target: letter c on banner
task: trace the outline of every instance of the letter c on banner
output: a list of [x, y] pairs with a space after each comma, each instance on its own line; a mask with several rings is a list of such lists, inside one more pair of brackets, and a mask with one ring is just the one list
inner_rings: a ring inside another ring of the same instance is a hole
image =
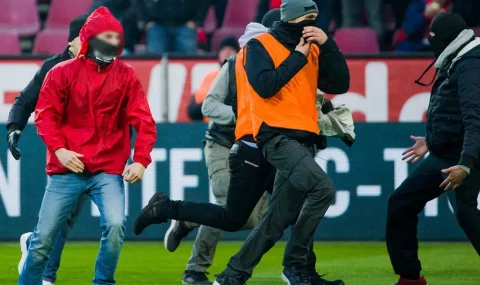
[[[332, 160], [335, 164], [335, 171], [338, 173], [348, 173], [350, 169], [348, 157], [345, 152], [338, 148], [328, 148], [321, 151], [315, 158], [315, 160], [320, 167], [327, 173], [327, 162]], [[347, 210], [349, 206], [350, 202], [350, 191], [346, 190], [336, 190], [335, 204], [331, 205], [325, 215], [325, 217], [332, 218], [338, 217], [344, 214]]]

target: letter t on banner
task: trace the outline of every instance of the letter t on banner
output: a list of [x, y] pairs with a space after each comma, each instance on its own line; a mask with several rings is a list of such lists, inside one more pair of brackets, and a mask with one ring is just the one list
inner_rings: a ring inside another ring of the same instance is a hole
[[189, 187], [193, 188], [198, 187], [199, 182], [197, 175], [186, 175], [184, 162], [188, 161], [193, 162], [198, 162], [202, 161], [202, 150], [198, 148], [175, 148], [170, 150], [170, 198], [174, 200], [184, 200], [184, 190]]

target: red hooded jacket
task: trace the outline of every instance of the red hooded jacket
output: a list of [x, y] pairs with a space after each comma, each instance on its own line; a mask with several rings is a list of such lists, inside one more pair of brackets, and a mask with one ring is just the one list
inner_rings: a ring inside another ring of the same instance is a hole
[[57, 64], [47, 75], [41, 89], [35, 113], [35, 122], [38, 133], [47, 146], [47, 161], [46, 170], [48, 175], [64, 173], [68, 171], [59, 161], [55, 154], [56, 149], [65, 148], [85, 156], [79, 159], [84, 163], [86, 170], [92, 173], [99, 171], [103, 171], [110, 174], [121, 174], [130, 156], [130, 124], [137, 132], [133, 160], [147, 167], [151, 162], [150, 154], [156, 140], [156, 126], [150, 111], [147, 99], [142, 86], [132, 67], [117, 59], [106, 67], [101, 67], [94, 61], [86, 57], [88, 46], [88, 40], [98, 34], [107, 31], [114, 31], [123, 34], [123, 28], [119, 21], [104, 7], [100, 7], [91, 14], [80, 31], [81, 49], [76, 58]]

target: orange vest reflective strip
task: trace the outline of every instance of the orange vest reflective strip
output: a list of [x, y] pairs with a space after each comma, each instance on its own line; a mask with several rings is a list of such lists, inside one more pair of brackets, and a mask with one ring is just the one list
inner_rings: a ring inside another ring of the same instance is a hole
[[[312, 133], [319, 134], [318, 119], [318, 112], [316, 106], [317, 85], [319, 72], [318, 59], [320, 52], [318, 46], [312, 44], [307, 64], [274, 96], [267, 99], [264, 99], [254, 92], [250, 92], [251, 109], [253, 118], [253, 135], [256, 137], [263, 122], [272, 127], [306, 131]], [[273, 61], [276, 68], [292, 53], [280, 43], [270, 34], [267, 33], [256, 37], [267, 51]]]
[[235, 136], [237, 140], [247, 135], [253, 135], [253, 124], [251, 112], [250, 108], [250, 99], [249, 93], [255, 93], [248, 82], [247, 76], [244, 68], [244, 64], [246, 49], [244, 48], [237, 54], [235, 64], [235, 72], [237, 91], [237, 117], [235, 131]]
[[[211, 71], [205, 75], [201, 82], [200, 86], [194, 94], [195, 101], [197, 104], [201, 104], [204, 100], [208, 93], [214, 81], [220, 70], [221, 69], [218, 69]], [[207, 122], [209, 121], [207, 117], [204, 117], [204, 121]]]

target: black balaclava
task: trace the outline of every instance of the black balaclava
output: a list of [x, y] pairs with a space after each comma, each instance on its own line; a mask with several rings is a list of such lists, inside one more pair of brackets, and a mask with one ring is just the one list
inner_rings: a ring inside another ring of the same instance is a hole
[[428, 40], [434, 53], [437, 59], [441, 54], [448, 46], [452, 42], [456, 39], [461, 32], [467, 28], [466, 24], [462, 17], [458, 13], [447, 12], [445, 13], [441, 13], [435, 16], [430, 26], [430, 30], [431, 34], [429, 35]]
[[428, 38], [431, 48], [435, 55], [435, 59], [427, 68], [423, 73], [414, 83], [418, 84], [422, 86], [427, 86], [431, 85], [435, 81], [438, 71], [437, 69], [433, 78], [430, 82], [426, 84], [421, 82], [421, 80], [425, 75], [434, 65], [437, 59], [445, 50], [459, 35], [463, 30], [467, 29], [466, 23], [460, 15], [456, 13], [450, 12], [444, 12], [435, 16], [430, 26], [430, 34]]
[[281, 22], [282, 27], [290, 34], [292, 38], [299, 39], [303, 36], [303, 31], [305, 27], [311, 26], [315, 26], [316, 24], [316, 20], [306, 20], [296, 23]]
[[113, 45], [100, 39], [95, 36], [88, 41], [89, 45], [87, 56], [98, 64], [103, 67], [107, 66], [113, 62], [119, 54], [119, 50], [121, 49], [121, 45]]

